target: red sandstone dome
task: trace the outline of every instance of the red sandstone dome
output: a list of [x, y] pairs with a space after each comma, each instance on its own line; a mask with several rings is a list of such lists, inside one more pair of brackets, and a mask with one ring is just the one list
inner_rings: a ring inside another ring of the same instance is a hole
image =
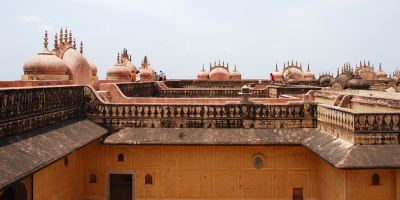
[[131, 72], [124, 66], [120, 63], [118, 63], [108, 69], [106, 73], [107, 73], [107, 77], [117, 77], [118, 80], [127, 79], [131, 79]]
[[92, 76], [97, 76], [97, 68], [92, 62], [88, 61], [87, 61], [90, 67], [92, 74]]
[[285, 68], [284, 72], [283, 73], [283, 77], [284, 77], [288, 76], [289, 72], [289, 70], [290, 70], [294, 77], [295, 78], [298, 80], [304, 80], [304, 75], [303, 73], [299, 68], [290, 66], [290, 67]]
[[376, 72], [376, 76], [377, 75], [379, 80], [386, 80], [387, 78], [387, 73], [382, 70], [381, 67], [381, 63], [379, 66], [379, 70], [380, 71]]
[[66, 75], [67, 73], [67, 67], [64, 61], [56, 56], [53, 55], [49, 53], [43, 52], [30, 58], [25, 62], [23, 67], [24, 73], [25, 74], [43, 74], [62, 75]]
[[204, 65], [203, 63], [203, 67], [202, 71], [200, 71], [197, 75], [198, 79], [201, 80], [205, 80], [209, 79], [209, 73], [204, 70]]
[[236, 66], [235, 64], [235, 68], [230, 74], [230, 79], [233, 80], [240, 80], [241, 78], [241, 73], [240, 72], [236, 70]]
[[125, 66], [130, 72], [134, 71], [136, 74], [137, 68], [136, 67], [132, 62], [128, 61], [127, 61], [125, 65]]
[[308, 64], [308, 68], [306, 72], [304, 72], [304, 76], [305, 80], [310, 80], [315, 79], [315, 74], [311, 71], [309, 70], [309, 66]]
[[217, 67], [212, 68], [211, 72], [209, 74], [209, 79], [212, 80], [228, 80], [230, 79], [230, 75], [228, 70], [224, 67], [220, 66], [215, 66]]
[[276, 63], [276, 70], [273, 72], [272, 73], [275, 79], [275, 81], [279, 81], [283, 80], [283, 76], [282, 72], [279, 72], [277, 65]]
[[67, 42], [66, 44], [62, 44], [64, 45], [66, 49], [62, 55], [62, 59], [66, 64], [68, 68], [67, 73], [70, 77], [70, 80], [74, 80], [74, 84], [90, 84], [91, 77], [93, 72], [91, 73], [90, 65], [89, 64], [87, 60], [82, 54], [71, 47], [67, 47], [70, 46]]

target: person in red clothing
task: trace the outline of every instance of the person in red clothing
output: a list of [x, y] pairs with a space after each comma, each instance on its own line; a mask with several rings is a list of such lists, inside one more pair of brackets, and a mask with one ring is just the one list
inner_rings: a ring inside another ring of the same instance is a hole
[[271, 81], [271, 85], [274, 85], [275, 79], [272, 73], [270, 73]]

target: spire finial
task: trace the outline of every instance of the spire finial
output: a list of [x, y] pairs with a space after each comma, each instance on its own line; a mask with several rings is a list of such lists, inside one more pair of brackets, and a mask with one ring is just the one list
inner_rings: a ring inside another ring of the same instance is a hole
[[131, 54], [129, 60], [131, 63]]
[[368, 66], [370, 66], [370, 61], [368, 59]]
[[120, 53], [118, 51], [117, 60], [118, 65], [120, 62]]
[[223, 62], [223, 67], [224, 65], [224, 60]]
[[302, 71], [302, 66], [300, 62], [300, 68]]
[[236, 63], [235, 66], [234, 70], [236, 70]]
[[220, 59], [218, 65], [219, 67], [220, 65]]
[[80, 53], [83, 54], [83, 42], [81, 40]]
[[339, 76], [339, 66], [337, 69], [337, 76]]
[[365, 61], [364, 59], [364, 66], [366, 66]]
[[43, 52], [49, 52], [48, 47], [48, 34], [46, 29], [45, 33], [44, 42], [44, 47]]
[[277, 64], [276, 62], [276, 64], [276, 71], [278, 71], [277, 67], [278, 69]]
[[292, 67], [293, 65], [293, 59], [292, 61]]
[[68, 41], [68, 33], [67, 28], [66, 26], [64, 37], [64, 42], [67, 43]]
[[59, 37], [60, 42], [60, 46], [62, 44], [63, 40], [63, 30], [61, 26], [60, 35], [60, 39]]
[[203, 62], [203, 67], [202, 71], [204, 71], [204, 64]]
[[307, 70], [310, 71], [309, 68], [309, 62], [308, 65]]
[[214, 68], [216, 65], [216, 61], [214, 61]]
[[70, 31], [69, 38], [69, 43], [72, 44], [72, 31]]
[[57, 33], [55, 34], [54, 47], [57, 48], [58, 46], [58, 37]]
[[73, 45], [73, 47], [76, 51], [76, 39], [74, 37]]
[[298, 66], [298, 63], [296, 59], [296, 66]]
[[381, 70], [381, 62], [379, 65], [379, 70]]
[[284, 62], [283, 69], [285, 69], [285, 64]]

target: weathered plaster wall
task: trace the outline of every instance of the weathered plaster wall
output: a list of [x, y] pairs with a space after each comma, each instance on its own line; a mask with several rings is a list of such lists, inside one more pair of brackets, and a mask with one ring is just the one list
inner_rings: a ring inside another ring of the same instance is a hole
[[[100, 145], [93, 143], [84, 148], [83, 158], [84, 162], [84, 186], [83, 199], [106, 199], [106, 170], [137, 170], [135, 187], [136, 199], [174, 199], [183, 198], [216, 199], [226, 198], [231, 199], [254, 199], [259, 198], [292, 199], [292, 188], [304, 188], [304, 199], [317, 199], [317, 193], [316, 156], [305, 148], [300, 146], [170, 146]], [[254, 155], [263, 155], [265, 162], [261, 168], [256, 168], [253, 164]], [[148, 174], [153, 176], [153, 184], [145, 184], [144, 178]], [[97, 183], [90, 183], [90, 176], [93, 172], [97, 178]], [[124, 161], [117, 161], [120, 153], [124, 154]]]
[[34, 199], [50, 199], [54, 200], [63, 199], [75, 199], [79, 200], [82, 199], [82, 154], [83, 150], [82, 149], [67, 155], [68, 163], [65, 167], [65, 161], [66, 160], [62, 159], [58, 161], [38, 172], [33, 175], [33, 189]]
[[333, 167], [323, 160], [321, 158], [317, 157], [316, 161], [317, 173], [318, 174], [317, 179], [317, 184], [316, 186], [318, 195], [318, 199], [325, 200], [344, 200], [345, 198], [345, 171], [343, 170], [338, 170]]

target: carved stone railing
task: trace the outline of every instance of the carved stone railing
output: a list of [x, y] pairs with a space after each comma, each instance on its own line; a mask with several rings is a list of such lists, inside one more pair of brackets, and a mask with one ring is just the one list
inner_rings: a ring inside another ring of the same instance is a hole
[[355, 144], [361, 144], [365, 145], [372, 144], [399, 144], [400, 138], [399, 139], [400, 127], [399, 129], [400, 112], [363, 112], [322, 104], [318, 104], [318, 128], [323, 130], [330, 134], [349, 141]]
[[177, 80], [165, 81], [164, 84], [170, 88], [240, 88], [248, 84], [252, 84], [252, 86], [263, 84], [266, 85], [266, 84], [270, 84], [270, 80], [261, 80], [260, 84], [258, 79], [253, 79], [255, 80], [229, 80], [225, 81], [207, 80]]
[[318, 87], [312, 87], [308, 86], [300, 87], [281, 87], [277, 86], [279, 87], [270, 87], [269, 90], [269, 98], [278, 98], [283, 94], [305, 94], [311, 90], [319, 90], [322, 88]]
[[75, 117], [82, 116], [83, 100], [83, 86], [54, 86], [50, 87], [47, 87], [0, 89], [0, 110], [0, 138], [41, 127]]
[[189, 104], [185, 105], [147, 104], [136, 104], [132, 105], [126, 104], [107, 104], [100, 101], [89, 88], [85, 88], [85, 112], [88, 118], [97, 123], [109, 128], [112, 131], [117, 131], [124, 127], [130, 126], [134, 127], [177, 128], [181, 127], [186, 128], [206, 128], [210, 127], [215, 128], [312, 128], [317, 126], [316, 121], [316, 105], [310, 102], [306, 103], [302, 102], [286, 104], [275, 104], [271, 105], [255, 104], [231, 104], [219, 105]]
[[[150, 82], [146, 83], [125, 83], [117, 84], [123, 94], [128, 97], [147, 97], [170, 98], [239, 98], [240, 88], [222, 89], [214, 89], [206, 88], [202, 89], [178, 88], [169, 88], [165, 89], [160, 86], [157, 82]], [[258, 90], [251, 90], [252, 95], [249, 97], [254, 98], [268, 98], [268, 89], [260, 89]]]

